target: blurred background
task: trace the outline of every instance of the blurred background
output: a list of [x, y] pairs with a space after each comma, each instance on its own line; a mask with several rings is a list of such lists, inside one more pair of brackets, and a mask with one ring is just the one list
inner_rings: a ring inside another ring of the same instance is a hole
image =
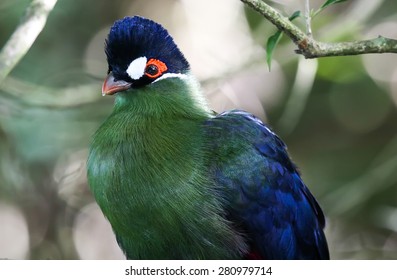
[[[85, 166], [90, 137], [112, 110], [114, 97], [101, 97], [101, 85], [108, 69], [103, 50], [104, 40], [111, 25], [116, 19], [131, 15], [141, 15], [159, 22], [168, 29], [190, 62], [192, 70], [200, 80], [213, 108], [218, 111], [234, 108], [241, 108], [253, 112], [269, 124], [288, 145], [291, 156], [299, 167], [305, 181], [318, 200], [327, 216], [327, 234], [332, 259], [397, 259], [397, 55], [388, 54], [306, 60], [294, 53], [295, 46], [284, 36], [274, 54], [271, 72], [266, 64], [265, 47], [267, 38], [276, 32], [276, 28], [256, 13], [244, 7], [240, 0], [127, 0], [108, 1], [102, 0], [70, 1], [59, 0], [49, 17], [46, 26], [28, 53], [0, 86], [0, 258], [21, 259], [123, 259], [109, 226], [94, 201], [87, 186]], [[326, 9], [313, 20], [314, 38], [325, 41], [359, 40], [381, 35], [397, 38], [397, 2], [382, 0], [350, 0]], [[0, 48], [15, 30], [30, 0], [0, 0]], [[280, 1], [270, 3], [288, 15], [297, 10], [304, 11], [304, 1]], [[311, 0], [312, 9], [316, 9], [325, 1]], [[304, 22], [301, 17], [293, 22], [304, 28]]]

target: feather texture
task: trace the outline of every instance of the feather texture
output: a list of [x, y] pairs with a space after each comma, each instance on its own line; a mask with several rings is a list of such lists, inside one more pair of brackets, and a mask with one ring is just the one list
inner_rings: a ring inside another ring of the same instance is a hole
[[98, 130], [94, 136], [88, 161], [88, 180], [94, 195], [103, 212], [111, 223], [120, 245], [129, 259], [209, 259], [238, 258], [246, 249], [244, 239], [234, 232], [225, 217], [222, 202], [214, 193], [216, 187], [214, 181], [208, 177], [205, 168], [207, 159], [203, 136], [202, 123], [209, 116], [206, 111], [195, 107], [188, 94], [174, 94], [188, 88], [186, 82], [179, 79], [167, 79], [141, 89], [133, 94], [127, 93], [117, 95], [115, 109], [106, 121]]
[[246, 234], [253, 250], [263, 258], [270, 259], [328, 259], [329, 255], [326, 241], [323, 231], [325, 221], [323, 213], [317, 202], [303, 182], [287, 153], [285, 143], [258, 119], [247, 112], [235, 110], [223, 113], [216, 117], [206, 121], [208, 135], [213, 146], [213, 157], [212, 173], [214, 178], [223, 189], [228, 198], [228, 203], [227, 207], [230, 219], [235, 222], [240, 230]]
[[[111, 224], [119, 244], [128, 259], [328, 259], [329, 255], [326, 241], [323, 231], [325, 220], [322, 210], [304, 183], [287, 153], [285, 144], [257, 118], [244, 111], [229, 111], [216, 116], [212, 114], [205, 101], [198, 84], [189, 72], [189, 65], [163, 26], [138, 16], [117, 21], [111, 30], [107, 40], [106, 49], [110, 72], [103, 86], [103, 94], [116, 94], [114, 110], [93, 136], [87, 164], [88, 180], [92, 193], [104, 214]], [[158, 61], [155, 65], [149, 65], [150, 61]], [[156, 65], [163, 66], [160, 72]]]

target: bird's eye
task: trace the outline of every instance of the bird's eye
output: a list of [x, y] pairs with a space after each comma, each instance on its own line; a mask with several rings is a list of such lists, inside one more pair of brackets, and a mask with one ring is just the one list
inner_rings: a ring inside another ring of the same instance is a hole
[[145, 72], [147, 76], [151, 77], [155, 77], [159, 74], [159, 70], [157, 66], [153, 64], [149, 64], [151, 65], [147, 65], [146, 68]]
[[155, 59], [151, 59], [147, 62], [145, 70], [145, 75], [150, 78], [154, 79], [159, 77], [160, 76], [167, 70], [167, 66], [162, 61]]

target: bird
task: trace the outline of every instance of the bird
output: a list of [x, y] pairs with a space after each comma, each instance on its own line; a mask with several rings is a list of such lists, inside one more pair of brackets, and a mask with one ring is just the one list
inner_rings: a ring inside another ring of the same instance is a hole
[[324, 232], [325, 218], [322, 209], [303, 181], [297, 168], [290, 158], [285, 144], [272, 130], [253, 114], [237, 109], [217, 113], [211, 110], [198, 81], [191, 72], [189, 63], [169, 33], [161, 24], [142, 16], [131, 16], [115, 21], [105, 41], [105, 50], [108, 66], [107, 75], [102, 86], [103, 96], [114, 95], [114, 106], [112, 111], [92, 136], [87, 162], [87, 177], [90, 190], [104, 215], [111, 225], [118, 244], [127, 259], [210, 259], [214, 260], [241, 259], [329, 259], [329, 250]]

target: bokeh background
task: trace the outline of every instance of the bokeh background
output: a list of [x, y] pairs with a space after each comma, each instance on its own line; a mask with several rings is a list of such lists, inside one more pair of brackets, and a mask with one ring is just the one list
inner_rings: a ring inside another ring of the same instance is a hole
[[[264, 46], [268, 37], [276, 31], [271, 24], [236, 0], [124, 0], [111, 1], [99, 0], [72, 1], [59, 0], [49, 17], [47, 24], [30, 51], [0, 86], [0, 258], [21, 259], [123, 259], [109, 226], [93, 200], [87, 185], [85, 164], [91, 135], [111, 111], [114, 97], [101, 97], [101, 85], [107, 69], [103, 48], [108, 29], [115, 20], [128, 15], [142, 15], [162, 23], [171, 33], [190, 62], [193, 71], [200, 80], [213, 108], [218, 111], [233, 108], [249, 110], [265, 120], [287, 143], [291, 156], [300, 168], [305, 181], [322, 206], [327, 217], [327, 234], [332, 259], [397, 259], [397, 55], [388, 54], [306, 60], [294, 53], [295, 46], [284, 36], [275, 52], [270, 73], [266, 62]], [[370, 38], [381, 35], [397, 38], [397, 2], [382, 0], [350, 0], [325, 10], [313, 20], [314, 38], [324, 41], [336, 41]], [[30, 0], [0, 0], [0, 46], [4, 45], [16, 27]], [[298, 10], [304, 11], [303, 1], [280, 1], [271, 4], [289, 15]], [[314, 10], [322, 4], [323, 0], [311, 0]], [[295, 23], [304, 28], [303, 19], [297, 19]]]

